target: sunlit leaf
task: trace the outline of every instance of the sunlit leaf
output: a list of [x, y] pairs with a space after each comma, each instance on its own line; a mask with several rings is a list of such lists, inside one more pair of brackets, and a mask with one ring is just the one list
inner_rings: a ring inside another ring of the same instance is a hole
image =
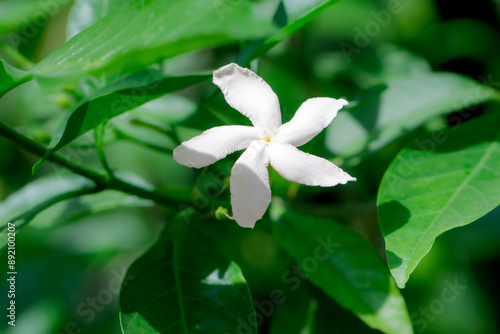
[[96, 76], [117, 71], [123, 74], [128, 73], [164, 59], [197, 49], [234, 43], [240, 40], [247, 40], [261, 37], [270, 33], [274, 30], [268, 21], [256, 17], [245, 2], [234, 7], [231, 13], [222, 19], [214, 2], [210, 0], [176, 0], [172, 1], [154, 0], [132, 1], [132, 2], [119, 8], [94, 24], [86, 30], [73, 38], [36, 65], [33, 72], [38, 77], [43, 77], [46, 85], [52, 82], [59, 84], [66, 82], [74, 83], [83, 76], [88, 75]]
[[410, 274], [430, 249], [436, 237], [449, 229], [470, 223], [487, 213], [500, 204], [500, 144], [500, 117], [499, 113], [482, 117], [446, 131], [439, 131], [418, 139], [409, 144], [396, 158], [385, 174], [378, 193], [378, 214], [382, 231], [385, 238], [388, 263], [392, 273], [400, 287], [404, 286]]

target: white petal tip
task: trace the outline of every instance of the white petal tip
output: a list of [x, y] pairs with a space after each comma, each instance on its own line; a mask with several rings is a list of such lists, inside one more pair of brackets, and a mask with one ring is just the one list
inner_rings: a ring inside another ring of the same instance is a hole
[[216, 83], [216, 81], [222, 78], [222, 77], [232, 75], [237, 68], [242, 68], [237, 65], [238, 64], [232, 63], [229, 64], [224, 66], [218, 69], [213, 72], [213, 82]]
[[348, 101], [347, 101], [344, 99], [338, 99], [338, 100], [342, 105], [343, 106], [349, 105]]
[[357, 179], [353, 177], [349, 176], [351, 175], [346, 175], [348, 176], [343, 179], [343, 180], [338, 183], [339, 184], [345, 185], [346, 184], [350, 181], [357, 181]]
[[191, 160], [187, 160], [187, 158], [190, 154], [189, 155], [189, 150], [182, 144], [181, 144], [174, 149], [173, 154], [173, 158], [178, 164], [191, 168], [195, 168], [199, 169], [206, 166], [196, 164], [192, 161]]
[[243, 228], [254, 229], [255, 224], [254, 222], [254, 225], [250, 225], [240, 224], [238, 223], [239, 226]]
[[338, 178], [337, 178], [334, 180], [327, 181], [323, 182], [319, 182], [310, 184], [307, 184], [313, 186], [328, 187], [333, 187], [339, 185], [345, 185], [350, 181], [357, 181], [357, 179], [348, 175], [346, 175], [346, 176]]
[[173, 151], [173, 160], [182, 165], [185, 165], [180, 158], [180, 151], [181, 147], [179, 144]]
[[254, 228], [257, 221], [261, 219], [259, 219], [255, 220], [246, 218], [240, 218], [242, 217], [235, 218], [234, 215], [232, 219], [235, 220], [240, 227], [253, 229]]

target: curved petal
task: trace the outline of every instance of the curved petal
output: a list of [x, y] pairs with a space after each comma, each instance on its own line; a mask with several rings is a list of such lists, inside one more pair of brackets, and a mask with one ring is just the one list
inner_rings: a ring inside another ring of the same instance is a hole
[[293, 118], [288, 122], [282, 125], [278, 130], [275, 140], [278, 141], [288, 143], [297, 147], [306, 143], [322, 131], [325, 127], [329, 125], [336, 116], [338, 111], [344, 106], [348, 104], [348, 102], [342, 99], [324, 98], [312, 98], [304, 102], [297, 111]]
[[231, 198], [233, 217], [240, 226], [253, 228], [257, 220], [261, 219], [268, 207], [271, 200], [271, 193], [267, 168], [269, 159], [265, 143], [261, 141], [254, 141], [236, 162], [232, 169], [230, 180]]
[[278, 127], [281, 125], [281, 115], [278, 97], [276, 95], [268, 84], [256, 74], [248, 69], [240, 67], [236, 64], [232, 63], [214, 71], [213, 81], [222, 91], [229, 105], [244, 115], [250, 118], [254, 126], [262, 128], [269, 135], [273, 135]]
[[245, 149], [252, 141], [256, 139], [258, 135], [258, 131], [255, 127], [245, 126], [221, 126], [207, 130], [200, 135], [184, 142], [173, 150], [173, 157], [176, 162], [189, 167], [201, 168], [209, 165], [223, 158], [229, 154], [239, 150]]
[[338, 184], [344, 184], [350, 181], [355, 181], [356, 179], [350, 176], [337, 166], [325, 159], [302, 152], [292, 145], [285, 143], [273, 143], [269, 145], [270, 164], [281, 176], [288, 180], [299, 183], [311, 186], [321, 186], [325, 187], [334, 186]]

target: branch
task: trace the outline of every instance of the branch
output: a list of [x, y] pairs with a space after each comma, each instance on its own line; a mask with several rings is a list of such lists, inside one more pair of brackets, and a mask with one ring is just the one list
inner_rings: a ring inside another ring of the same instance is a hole
[[[110, 177], [102, 172], [96, 171], [83, 165], [77, 163], [57, 153], [53, 153], [47, 160], [57, 164], [71, 171], [94, 181], [100, 190], [107, 189], [112, 189], [117, 190], [144, 198], [152, 200], [159, 204], [169, 206], [182, 204], [182, 202], [172, 196], [168, 196], [156, 190], [151, 190], [129, 183], [114, 176]], [[1, 122], [0, 123], [0, 135], [14, 142], [27, 151], [39, 157], [44, 156], [47, 150], [45, 146], [22, 134]]]

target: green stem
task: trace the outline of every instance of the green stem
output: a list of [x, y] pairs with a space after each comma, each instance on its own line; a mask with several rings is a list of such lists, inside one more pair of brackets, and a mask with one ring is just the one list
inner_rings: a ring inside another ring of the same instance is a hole
[[0, 42], [0, 50], [2, 51], [16, 63], [21, 69], [29, 71], [33, 68], [34, 64], [16, 50], [10, 46], [4, 43]]
[[67, 200], [81, 196], [96, 193], [102, 190], [97, 187], [92, 187], [90, 188], [86, 188], [58, 195], [40, 204], [28, 211], [24, 213], [13, 219], [13, 221], [17, 221], [23, 219], [25, 220], [23, 225], [27, 223], [33, 219], [37, 214], [49, 207], [62, 201]]
[[[112, 175], [109, 177], [104, 173], [96, 171], [85, 166], [77, 163], [57, 153], [48, 156], [48, 160], [57, 164], [71, 171], [94, 181], [99, 189], [112, 189], [117, 190], [151, 200], [164, 205], [169, 206], [182, 204], [182, 202], [172, 196], [168, 196], [155, 190], [151, 190], [135, 185], [131, 184]], [[44, 156], [47, 150], [45, 146], [27, 137], [1, 122], [0, 123], [0, 135], [14, 142], [27, 151], [40, 157]]]
[[100, 160], [102, 166], [107, 173], [110, 178], [113, 173], [109, 165], [104, 152], [104, 136], [106, 125], [106, 123], [103, 124], [101, 124], [94, 130], [95, 138], [95, 144], [99, 160]]
[[[0, 122], [0, 135], [16, 143], [25, 150], [40, 157], [44, 156], [47, 150], [45, 146], [22, 134], [13, 129], [2, 122]], [[53, 162], [75, 173], [83, 176], [92, 180], [99, 185], [104, 186], [106, 182], [106, 176], [102, 173], [98, 172], [87, 167], [79, 164], [57, 153], [50, 156], [48, 160]]]

